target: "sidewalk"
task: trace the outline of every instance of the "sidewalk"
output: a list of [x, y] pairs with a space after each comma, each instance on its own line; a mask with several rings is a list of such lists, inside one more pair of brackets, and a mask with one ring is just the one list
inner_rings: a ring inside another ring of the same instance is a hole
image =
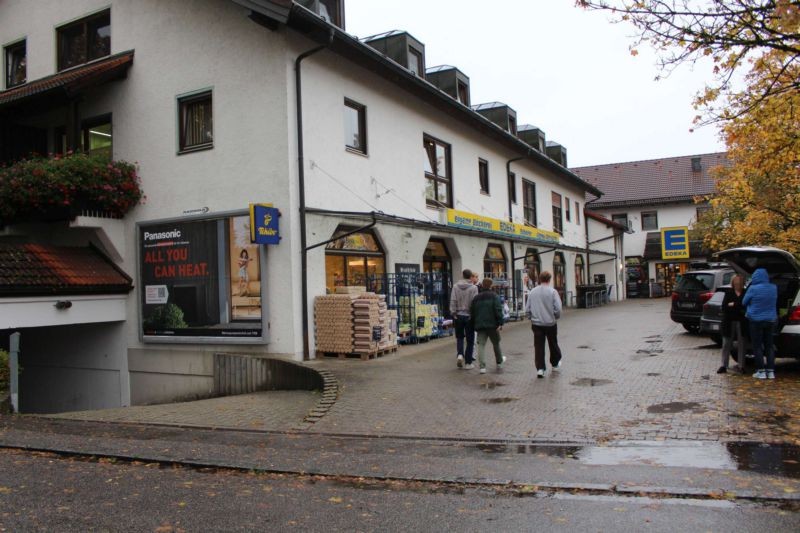
[[310, 424], [302, 421], [320, 397], [309, 392], [264, 393], [177, 404], [72, 413], [54, 416], [63, 419], [281, 431], [302, 428], [315, 433], [378, 436], [396, 436], [592, 443], [625, 440], [649, 440], [756, 441], [800, 444], [800, 415], [795, 401], [800, 390], [800, 374], [795, 363], [781, 362], [775, 382], [757, 382], [748, 376], [716, 374], [719, 350], [707, 338], [688, 334], [668, 317], [668, 299], [625, 301], [594, 309], [569, 309], [559, 323], [559, 338], [564, 355], [563, 370], [537, 380], [533, 366], [532, 335], [527, 322], [512, 323], [504, 327], [502, 345], [508, 360], [502, 373], [495, 373], [492, 355], [488, 355], [488, 374], [456, 368], [453, 337], [400, 348], [397, 352], [372, 361], [325, 359], [307, 363], [313, 368], [330, 371], [339, 381], [338, 399]]

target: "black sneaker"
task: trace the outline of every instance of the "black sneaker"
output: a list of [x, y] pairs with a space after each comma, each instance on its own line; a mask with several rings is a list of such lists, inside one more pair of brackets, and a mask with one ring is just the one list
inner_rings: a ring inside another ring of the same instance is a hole
[[718, 375], [719, 374], [727, 373], [727, 369], [725, 366], [721, 366], [717, 371]]

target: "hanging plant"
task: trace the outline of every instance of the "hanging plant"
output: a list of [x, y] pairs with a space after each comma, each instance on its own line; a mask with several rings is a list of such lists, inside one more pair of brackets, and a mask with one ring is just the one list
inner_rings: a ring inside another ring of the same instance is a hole
[[111, 161], [100, 155], [76, 153], [64, 156], [46, 157], [35, 157], [21, 160], [5, 167], [0, 167], [0, 220], [7, 223], [29, 220], [71, 219], [83, 210], [98, 211], [109, 217], [121, 218], [143, 199], [136, 165], [123, 161]]

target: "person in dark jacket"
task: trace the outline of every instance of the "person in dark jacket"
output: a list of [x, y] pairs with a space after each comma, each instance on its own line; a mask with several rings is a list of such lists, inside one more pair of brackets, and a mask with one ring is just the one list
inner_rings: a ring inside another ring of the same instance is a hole
[[493, 283], [491, 279], [487, 278], [482, 281], [482, 290], [472, 301], [470, 312], [470, 320], [474, 329], [477, 333], [478, 359], [481, 374], [486, 373], [485, 350], [487, 339], [491, 340], [496, 361], [498, 371], [502, 370], [502, 365], [506, 358], [502, 355], [499, 332], [503, 323], [503, 312], [500, 297], [491, 288]]
[[744, 276], [736, 275], [731, 280], [731, 291], [726, 292], [722, 304], [722, 315], [721, 332], [723, 340], [721, 355], [721, 366], [716, 373], [726, 373], [733, 343], [737, 344], [738, 359], [738, 370], [743, 373], [745, 366], [744, 360], [746, 343], [743, 333], [744, 328], [748, 326], [745, 316], [745, 309], [742, 302], [744, 295]]
[[750, 322], [751, 340], [758, 370], [752, 376], [758, 379], [774, 379], [774, 354], [773, 335], [777, 321], [777, 286], [770, 282], [768, 272], [763, 268], [757, 268], [752, 276], [751, 281], [742, 301], [746, 309], [746, 316]]

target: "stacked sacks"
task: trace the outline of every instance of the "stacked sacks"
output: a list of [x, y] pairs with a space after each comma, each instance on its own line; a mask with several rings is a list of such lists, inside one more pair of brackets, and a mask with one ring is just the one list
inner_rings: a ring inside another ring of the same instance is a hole
[[339, 353], [343, 354], [353, 352], [354, 347], [353, 316], [352, 302], [357, 295], [345, 294], [333, 294], [335, 295], [316, 296], [314, 306], [314, 310], [316, 333], [316, 352], [322, 352]]
[[384, 328], [381, 319], [380, 305], [381, 297], [373, 293], [364, 293], [353, 301], [353, 321], [354, 343], [354, 353], [359, 354], [371, 354], [378, 351]]

